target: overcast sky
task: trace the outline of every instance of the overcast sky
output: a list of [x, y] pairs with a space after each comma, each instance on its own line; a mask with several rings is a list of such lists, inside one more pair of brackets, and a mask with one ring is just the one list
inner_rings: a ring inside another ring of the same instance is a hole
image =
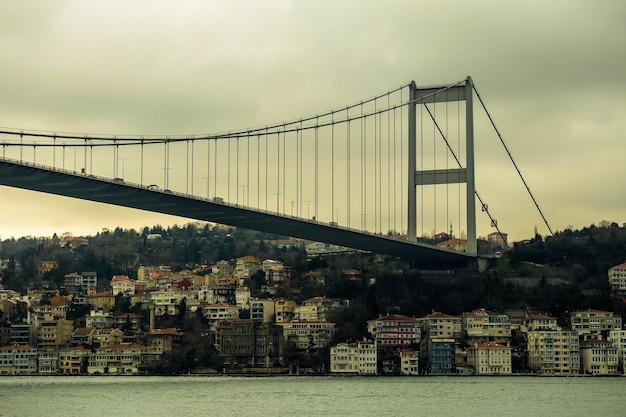
[[[351, 104], [414, 80], [419, 85], [444, 84], [471, 76], [553, 230], [584, 227], [605, 220], [626, 223], [626, 99], [626, 3], [620, 0], [482, 1], [235, 1], [24, 1], [0, 3], [0, 127], [53, 131], [131, 134], [188, 134], [225, 131], [292, 119]], [[55, 233], [93, 234], [103, 228], [182, 224], [188, 220], [0, 187], [0, 237], [49, 236]], [[548, 232], [521, 182], [502, 183], [476, 183], [481, 194], [497, 193], [491, 206], [502, 228], [514, 241], [531, 237], [535, 227], [545, 236]], [[480, 162], [481, 177], [498, 178], [502, 169], [513, 169], [496, 138], [481, 144], [477, 134], [477, 152], [485, 148], [491, 162]], [[498, 200], [499, 187], [508, 197]]]

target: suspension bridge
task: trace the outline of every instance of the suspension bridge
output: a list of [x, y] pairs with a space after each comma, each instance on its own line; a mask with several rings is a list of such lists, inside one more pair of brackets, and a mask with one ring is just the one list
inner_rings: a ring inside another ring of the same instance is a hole
[[[482, 255], [477, 251], [476, 207], [489, 217], [491, 227], [507, 241], [476, 188], [474, 158], [474, 97], [478, 99], [544, 221], [549, 226], [505, 144], [471, 79], [467, 79], [447, 85], [419, 87], [413, 82], [368, 99], [315, 115], [259, 127], [216, 133], [157, 136], [84, 134], [1, 128], [0, 185], [167, 214], [333, 244], [402, 258], [421, 268], [444, 268], [474, 265]], [[435, 235], [442, 230], [450, 237], [466, 242], [462, 250], [435, 245]]]

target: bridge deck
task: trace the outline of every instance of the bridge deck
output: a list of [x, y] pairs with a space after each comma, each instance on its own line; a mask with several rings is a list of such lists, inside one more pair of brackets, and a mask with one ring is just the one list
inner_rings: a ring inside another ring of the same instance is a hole
[[98, 177], [84, 175], [0, 158], [0, 185], [143, 210], [283, 235], [332, 244], [399, 257], [406, 260], [414, 261], [418, 268], [444, 268], [465, 267], [475, 258], [466, 254], [451, 251], [424, 244], [405, 241], [294, 217], [284, 216], [269, 212], [231, 204], [218, 202], [196, 197]]

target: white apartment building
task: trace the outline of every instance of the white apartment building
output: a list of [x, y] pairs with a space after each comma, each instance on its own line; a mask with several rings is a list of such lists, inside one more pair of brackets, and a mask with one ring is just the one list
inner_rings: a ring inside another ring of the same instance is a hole
[[330, 348], [330, 369], [331, 373], [340, 374], [373, 375], [377, 375], [377, 352], [376, 343], [371, 341], [360, 341], [356, 343], [341, 343]]
[[577, 375], [580, 371], [580, 351], [578, 334], [573, 331], [551, 330], [536, 330], [527, 332], [527, 344], [529, 365], [532, 370], [544, 375]]
[[116, 275], [112, 277], [111, 283], [112, 289], [112, 293], [115, 297], [120, 293], [124, 295], [135, 295], [135, 285], [133, 281], [129, 277], [125, 275]]
[[203, 312], [204, 316], [208, 319], [211, 329], [214, 330], [215, 328], [215, 324], [218, 320], [231, 319], [238, 319], [240, 311], [239, 306], [222, 303], [220, 304], [213, 304], [203, 307]]
[[512, 371], [511, 358], [512, 349], [507, 345], [489, 342], [484, 342], [467, 348], [467, 360], [468, 366], [474, 368], [474, 375], [510, 375]]
[[611, 291], [614, 295], [621, 296], [626, 296], [626, 262], [612, 267], [608, 271], [608, 278]]

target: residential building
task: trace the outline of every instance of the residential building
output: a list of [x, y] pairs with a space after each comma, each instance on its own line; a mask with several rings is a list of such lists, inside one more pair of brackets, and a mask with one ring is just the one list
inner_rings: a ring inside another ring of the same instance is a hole
[[251, 292], [249, 288], [245, 286], [239, 286], [235, 291], [235, 301], [236, 305], [243, 309], [250, 309], [250, 305], [249, 300], [250, 300]]
[[239, 280], [250, 278], [254, 273], [262, 269], [262, 265], [260, 261], [252, 256], [243, 256], [245, 257], [237, 258], [236, 262], [233, 275]]
[[466, 342], [472, 345], [476, 343], [488, 342], [489, 341], [504, 344], [510, 342], [511, 336], [511, 323], [509, 317], [505, 314], [488, 311], [484, 309], [478, 309], [470, 312], [463, 313], [461, 316], [462, 321], [461, 325], [462, 335]]
[[79, 275], [77, 272], [73, 272], [64, 276], [64, 286], [67, 292], [71, 294], [75, 294], [80, 293], [86, 294], [89, 288], [97, 288], [97, 276], [96, 272], [83, 272]]
[[117, 345], [102, 346], [97, 348], [95, 352], [89, 355], [87, 373], [91, 375], [103, 374], [106, 375], [134, 375], [139, 373], [140, 368], [144, 361], [147, 350], [145, 346], [137, 344], [115, 344]]
[[35, 328], [27, 323], [15, 323], [11, 324], [10, 337], [10, 343], [13, 345], [35, 345], [36, 341], [36, 333]]
[[301, 305], [296, 307], [294, 314], [294, 320], [307, 321], [325, 321], [329, 319], [329, 314], [333, 305], [333, 301], [325, 297], [313, 297], [303, 301]]
[[124, 275], [114, 275], [111, 280], [111, 284], [113, 296], [117, 296], [118, 294], [127, 295], [135, 295], [135, 284], [128, 276]]
[[523, 319], [521, 329], [522, 332], [538, 331], [557, 330], [561, 330], [557, 323], [557, 319], [553, 317], [545, 315], [534, 315]]
[[328, 347], [328, 344], [332, 339], [335, 333], [335, 323], [324, 321], [291, 321], [293, 322], [278, 323], [283, 329], [283, 335], [287, 348], [292, 349], [309, 352]]
[[277, 299], [279, 300], [275, 300], [275, 310], [276, 322], [288, 322], [294, 319], [297, 305], [295, 301], [282, 299]]
[[111, 313], [100, 310], [90, 310], [88, 315], [85, 316], [85, 327], [100, 329], [113, 327], [114, 319]]
[[426, 337], [436, 339], [449, 339], [460, 340], [461, 334], [461, 326], [462, 320], [461, 318], [437, 312], [434, 312], [421, 319], [422, 325], [422, 337]]
[[230, 320], [219, 320], [215, 325], [216, 339], [216, 347], [223, 365], [230, 367], [256, 367], [267, 368], [279, 365], [282, 361], [283, 350], [282, 335], [282, 328], [271, 323], [248, 319], [234, 319]]
[[622, 325], [621, 316], [611, 312], [595, 310], [587, 310], [583, 311], [577, 311], [570, 313], [571, 329], [577, 332], [582, 339], [589, 338], [596, 338], [599, 336], [606, 338], [611, 330], [622, 330]]
[[58, 372], [65, 375], [78, 375], [85, 374], [87, 370], [88, 358], [91, 350], [78, 346], [80, 347], [73, 347], [60, 349], [58, 353]]
[[613, 295], [619, 297], [626, 297], [626, 262], [620, 264], [613, 267], [609, 268], [608, 273], [608, 279], [610, 288]]
[[452, 250], [458, 252], [465, 252], [467, 247], [467, 240], [463, 239], [455, 238], [451, 238], [444, 241], [437, 243], [438, 247], [447, 249]]
[[394, 314], [390, 315], [379, 316], [377, 319], [368, 320], [367, 325], [368, 332], [373, 336], [380, 348], [389, 346], [400, 347], [407, 347], [411, 345], [419, 346], [421, 339], [421, 320], [402, 315]]
[[227, 320], [238, 319], [240, 311], [239, 307], [235, 305], [225, 304], [211, 304], [203, 307], [203, 313], [204, 317], [208, 320], [212, 330], [217, 322], [217, 321], [222, 320]]
[[400, 361], [400, 371], [401, 375], [412, 376], [419, 375], [419, 351], [411, 349], [403, 349], [399, 351]]
[[582, 370], [585, 374], [589, 374], [599, 376], [605, 376], [618, 375], [618, 365], [619, 361], [617, 348], [610, 341], [597, 338], [590, 338], [582, 341], [580, 345], [581, 365]]
[[580, 371], [580, 347], [578, 335], [575, 331], [551, 330], [532, 330], [527, 333], [528, 364], [531, 369], [536, 372], [543, 375], [553, 375], [557, 376], [566, 375], [577, 375]]
[[179, 313], [179, 308], [182, 303], [182, 300], [191, 297], [190, 293], [182, 291], [176, 291], [171, 288], [164, 290], [150, 292], [148, 299], [155, 305], [155, 316], [161, 316], [165, 315], [174, 316]]
[[165, 329], [155, 329], [148, 332], [145, 335], [147, 343], [147, 353], [155, 355], [161, 355], [165, 353], [171, 352], [174, 345], [180, 343], [182, 339], [183, 333], [174, 328], [167, 328]]
[[364, 340], [356, 343], [340, 343], [334, 346], [330, 347], [330, 372], [337, 374], [374, 375], [378, 373], [377, 349], [375, 341], [370, 341]]
[[29, 345], [12, 345], [8, 346], [0, 347], [0, 375], [33, 375], [37, 373], [37, 363], [38, 353], [36, 348]]
[[254, 320], [258, 320], [266, 322], [275, 322], [275, 304], [274, 300], [258, 299], [250, 299], [250, 319]]
[[75, 346], [90, 347], [93, 345], [93, 340], [96, 333], [96, 329], [91, 327], [81, 327], [83, 328], [78, 328], [74, 330], [70, 343], [71, 346]]
[[427, 374], [436, 375], [448, 375], [456, 373], [455, 356], [455, 339], [451, 338], [431, 338], [429, 337], [421, 340], [421, 353], [422, 357], [421, 364]]
[[621, 369], [624, 374], [626, 374], [626, 330], [613, 330], [609, 332], [608, 342], [609, 341], [615, 346], [617, 350], [618, 360], [618, 368]]
[[41, 322], [38, 329], [38, 341], [37, 346], [41, 349], [49, 349], [53, 348], [57, 349], [61, 347], [68, 346], [72, 338], [72, 334], [74, 330], [73, 321], [64, 319], [65, 318], [54, 319], [50, 318]]
[[123, 333], [120, 329], [112, 328], [107, 328], [105, 329], [96, 329], [96, 332], [93, 337], [93, 345], [99, 347], [104, 347], [108, 346], [115, 345], [122, 343]]
[[507, 345], [491, 342], [484, 342], [479, 344], [477, 343], [467, 349], [467, 362], [468, 366], [474, 368], [474, 375], [510, 375], [512, 371], [511, 356], [512, 349]]
[[38, 362], [37, 373], [41, 375], [56, 375], [58, 372], [58, 364], [59, 354], [58, 350], [52, 349], [47, 349], [43, 350], [39, 349], [37, 358]]

